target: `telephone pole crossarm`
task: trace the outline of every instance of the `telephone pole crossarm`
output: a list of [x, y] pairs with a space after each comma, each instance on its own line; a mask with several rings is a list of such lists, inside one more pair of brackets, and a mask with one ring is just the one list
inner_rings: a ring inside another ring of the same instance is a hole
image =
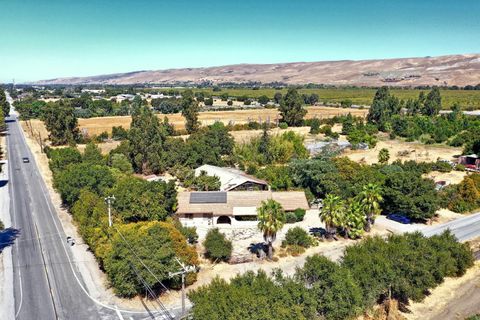
[[177, 262], [181, 267], [181, 270], [176, 272], [169, 272], [169, 277], [172, 278], [181, 275], [182, 287], [182, 317], [185, 316], [186, 311], [185, 302], [186, 298], [185, 289], [185, 277], [187, 273], [192, 272], [196, 272], [197, 268], [194, 266], [190, 266], [186, 265], [183, 263], [177, 258], [175, 258]]

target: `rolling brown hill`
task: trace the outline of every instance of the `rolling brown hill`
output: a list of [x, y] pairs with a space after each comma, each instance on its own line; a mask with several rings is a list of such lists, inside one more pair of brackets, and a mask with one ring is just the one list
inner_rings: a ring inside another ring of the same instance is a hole
[[304, 84], [311, 83], [336, 85], [379, 86], [387, 84], [393, 86], [446, 85], [456, 85], [460, 86], [480, 84], [480, 54], [465, 54], [434, 57], [369, 60], [352, 60], [263, 64], [241, 64], [215, 67], [171, 69], [154, 71], [142, 71], [85, 77], [59, 78], [39, 81], [35, 84], [165, 84], [186, 83], [197, 84], [208, 81], [214, 83], [242, 83], [254, 81], [263, 83], [280, 82], [291, 84]]

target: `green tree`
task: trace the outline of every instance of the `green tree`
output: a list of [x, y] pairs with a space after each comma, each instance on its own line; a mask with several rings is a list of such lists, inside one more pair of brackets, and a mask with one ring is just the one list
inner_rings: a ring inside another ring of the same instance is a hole
[[345, 213], [341, 222], [341, 226], [343, 229], [346, 237], [353, 239], [359, 238], [363, 235], [366, 222], [366, 218], [364, 212], [360, 203], [354, 199], [349, 204], [346, 208]]
[[258, 219], [258, 228], [263, 232], [263, 236], [266, 243], [268, 247], [268, 258], [271, 259], [273, 258], [273, 242], [275, 241], [277, 232], [281, 230], [286, 222], [286, 218], [285, 213], [282, 207], [279, 203], [272, 199], [267, 200], [262, 202], [261, 206], [257, 209]]
[[423, 107], [422, 112], [424, 115], [431, 116], [437, 115], [441, 109], [441, 96], [440, 91], [438, 87], [434, 87], [428, 94], [426, 97]]
[[325, 228], [328, 235], [332, 235], [335, 234], [336, 228], [342, 225], [342, 221], [344, 221], [345, 210], [345, 206], [343, 200], [339, 197], [332, 194], [327, 194], [323, 202], [323, 206], [319, 214], [321, 221], [325, 224]]
[[126, 140], [128, 137], [128, 131], [121, 126], [113, 126], [112, 129], [112, 139], [115, 140]]
[[91, 142], [86, 145], [85, 150], [83, 156], [83, 161], [89, 163], [93, 165], [96, 164], [100, 165], [105, 164], [105, 160], [102, 154], [100, 149], [95, 143]]
[[150, 108], [143, 106], [138, 109], [136, 113], [132, 115], [131, 127], [128, 134], [129, 146], [130, 147], [129, 154], [135, 171], [143, 174], [162, 172], [165, 168], [165, 161], [163, 153], [163, 146], [166, 138], [166, 134], [164, 130], [161, 126], [158, 119], [153, 113]]
[[103, 266], [103, 260], [107, 251], [110, 247], [108, 241], [109, 232], [107, 208], [104, 198], [87, 189], [81, 189], [78, 200], [76, 201], [71, 209], [71, 213], [76, 223], [77, 223], [79, 232], [84, 240], [88, 245], [99, 261], [101, 266]]
[[358, 196], [358, 200], [361, 206], [362, 211], [366, 217], [365, 231], [370, 232], [371, 226], [374, 222], [376, 217], [381, 213], [381, 209], [380, 204], [383, 200], [381, 193], [382, 191], [379, 186], [375, 184], [369, 183], [363, 187], [362, 192]]
[[317, 302], [316, 307], [317, 313], [322, 319], [331, 320], [336, 320], [351, 319], [360, 314], [363, 310], [362, 292], [348, 269], [343, 267], [323, 256], [319, 255], [314, 255], [307, 258], [303, 267], [297, 270], [295, 277], [310, 289], [311, 293]]
[[213, 98], [210, 97], [210, 98], [205, 99], [204, 102], [205, 106], [212, 106], [214, 102]]
[[6, 130], [5, 117], [3, 112], [0, 108], [0, 132], [2, 132]]
[[49, 103], [45, 108], [43, 118], [46, 127], [49, 132], [49, 138], [53, 145], [74, 144], [80, 139], [78, 125], [78, 121], [75, 115], [74, 110], [71, 106], [67, 105], [62, 99], [57, 103]]
[[188, 186], [192, 188], [193, 190], [202, 191], [217, 191], [219, 190], [221, 185], [220, 180], [217, 176], [209, 176], [205, 171], [201, 171], [199, 175], [193, 178], [191, 182]]
[[78, 199], [81, 189], [85, 188], [101, 196], [106, 189], [112, 187], [114, 180], [109, 168], [106, 166], [96, 165], [92, 165], [88, 163], [80, 163], [78, 164], [72, 164], [67, 166], [65, 170], [59, 172], [54, 175], [54, 186], [59, 192], [63, 201], [67, 206], [71, 206]]
[[186, 142], [186, 165], [193, 167], [199, 166], [203, 164], [221, 165], [224, 163], [223, 158], [231, 155], [234, 145], [233, 137], [229, 134], [228, 129], [222, 122], [217, 122], [210, 126], [201, 128], [196, 132], [190, 135]]
[[392, 171], [387, 174], [382, 194], [384, 200], [382, 205], [384, 213], [400, 213], [413, 219], [422, 220], [426, 220], [432, 218], [439, 206], [439, 198], [433, 181], [428, 179], [424, 179], [415, 172], [411, 171], [402, 171], [398, 172]]
[[82, 162], [82, 156], [78, 149], [70, 147], [60, 148], [50, 149], [47, 153], [49, 160], [49, 166], [51, 171], [55, 174], [56, 172], [64, 170], [68, 165], [73, 164], [77, 164]]
[[377, 125], [380, 130], [385, 131], [392, 116], [400, 113], [401, 109], [400, 101], [397, 98], [390, 94], [388, 87], [382, 87], [378, 89], [375, 95], [367, 117], [368, 121]]
[[317, 118], [315, 118], [311, 120], [310, 130], [310, 134], [316, 134], [320, 133], [320, 127], [321, 123], [319, 119]]
[[283, 97], [281, 92], [276, 92], [274, 95], [274, 102], [278, 104], [280, 104], [281, 100], [282, 102]]
[[220, 260], [223, 261], [227, 261], [230, 259], [232, 252], [232, 242], [226, 239], [225, 235], [220, 232], [218, 228], [213, 229], [209, 230], [203, 243], [206, 251], [206, 256], [210, 259], [214, 261]]
[[122, 221], [126, 223], [130, 222], [158, 220], [162, 221], [172, 214], [176, 208], [176, 191], [173, 183], [167, 183], [160, 181], [155, 181], [151, 182], [138, 178], [130, 176], [125, 176], [118, 181], [108, 193], [114, 195], [116, 199], [113, 203], [113, 207]]
[[296, 89], [290, 88], [285, 96], [281, 101], [279, 109], [281, 117], [283, 122], [285, 122], [290, 126], [301, 126], [303, 119], [307, 112], [303, 106], [304, 102], [301, 96]]
[[289, 245], [293, 245], [300, 246], [305, 248], [309, 248], [312, 244], [312, 239], [310, 235], [302, 228], [297, 226], [298, 227], [290, 228], [286, 233], [284, 242], [282, 243], [282, 247], [284, 244]]
[[378, 161], [380, 164], [384, 164], [388, 163], [389, 158], [390, 160], [390, 155], [388, 149], [384, 148], [383, 148], [379, 151], [378, 156]]
[[263, 96], [258, 97], [258, 102], [263, 105], [265, 105], [271, 100], [265, 95], [261, 95]]
[[200, 122], [198, 120], [199, 107], [198, 103], [195, 99], [192, 90], [187, 90], [182, 93], [182, 100], [181, 104], [182, 110], [182, 116], [184, 116], [186, 120], [185, 126], [188, 133], [192, 133], [198, 130], [200, 126]]
[[1, 86], [0, 89], [0, 107], [4, 116], [9, 116], [10, 106], [6, 98], [6, 95], [4, 90]]
[[133, 173], [133, 168], [131, 163], [127, 157], [123, 154], [119, 153], [117, 154], [113, 154], [111, 157], [111, 167], [119, 170], [124, 173], [128, 174]]
[[192, 313], [194, 319], [203, 320], [244, 319], [255, 320], [275, 319], [290, 320], [298, 320], [315, 319], [316, 315], [315, 306], [316, 302], [303, 285], [280, 275], [274, 279], [270, 278], [262, 270], [257, 273], [250, 271], [235, 277], [228, 283], [224, 279], [216, 278], [209, 284], [189, 292], [188, 296], [193, 303]]
[[[198, 265], [198, 258], [195, 249], [187, 244], [185, 237], [170, 223], [153, 221], [149, 222], [132, 223], [115, 227], [117, 231], [111, 239], [111, 249], [107, 253], [104, 260], [105, 270], [109, 280], [117, 294], [124, 297], [131, 297], [145, 292], [145, 287], [137, 273], [154, 291], [159, 291], [163, 288], [160, 282], [169, 279], [169, 272], [175, 272], [178, 268], [177, 258], [188, 265]], [[196, 273], [189, 273], [186, 278], [188, 285], [196, 280]], [[173, 287], [179, 287], [180, 282], [177, 278], [167, 282]]]

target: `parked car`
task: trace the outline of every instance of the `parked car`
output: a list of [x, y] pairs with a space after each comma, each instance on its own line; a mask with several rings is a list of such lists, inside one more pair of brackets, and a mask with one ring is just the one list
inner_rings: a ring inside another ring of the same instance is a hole
[[29, 163], [30, 162], [28, 157], [23, 157], [22, 159], [23, 163]]
[[410, 218], [403, 216], [399, 214], [389, 214], [391, 215], [387, 215], [387, 219], [391, 220], [404, 224], [410, 224], [411, 222]]

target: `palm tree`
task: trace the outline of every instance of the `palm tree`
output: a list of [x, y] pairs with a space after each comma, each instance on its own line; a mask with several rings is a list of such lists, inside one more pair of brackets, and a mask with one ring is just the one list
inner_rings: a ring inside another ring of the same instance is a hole
[[344, 219], [344, 213], [345, 209], [343, 200], [338, 196], [333, 195], [331, 194], [327, 194], [323, 202], [323, 206], [319, 214], [321, 221], [325, 223], [325, 228], [328, 235], [334, 234], [336, 227], [341, 226]]
[[286, 216], [281, 204], [276, 201], [272, 199], [267, 200], [262, 202], [261, 207], [257, 209], [258, 219], [259, 220], [258, 227], [263, 233], [264, 239], [268, 247], [268, 258], [272, 260], [273, 254], [273, 242], [275, 241], [277, 232], [281, 230], [284, 225], [286, 221]]
[[345, 212], [344, 218], [342, 222], [342, 226], [345, 232], [345, 236], [352, 239], [356, 239], [361, 237], [364, 231], [366, 219], [363, 209], [360, 203], [354, 198], [349, 204]]
[[385, 148], [383, 148], [379, 151], [378, 156], [378, 160], [380, 164], [386, 164], [390, 158], [389, 150]]
[[370, 183], [362, 187], [363, 188], [362, 192], [358, 195], [358, 199], [366, 216], [365, 231], [370, 231], [372, 225], [377, 215], [381, 214], [380, 202], [384, 200], [381, 195], [381, 188], [375, 184]]

